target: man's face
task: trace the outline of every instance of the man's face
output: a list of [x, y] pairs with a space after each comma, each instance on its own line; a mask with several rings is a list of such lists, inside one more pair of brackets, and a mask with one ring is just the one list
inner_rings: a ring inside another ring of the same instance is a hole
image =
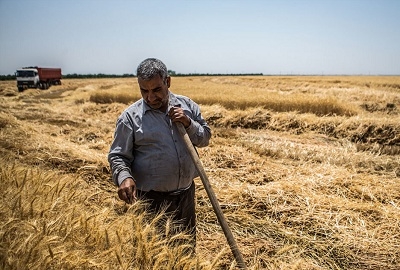
[[154, 109], [158, 109], [165, 112], [168, 107], [168, 89], [170, 85], [170, 77], [167, 77], [164, 81], [158, 74], [149, 80], [143, 80], [138, 77], [138, 83], [140, 88], [141, 94], [144, 100], [150, 107]]

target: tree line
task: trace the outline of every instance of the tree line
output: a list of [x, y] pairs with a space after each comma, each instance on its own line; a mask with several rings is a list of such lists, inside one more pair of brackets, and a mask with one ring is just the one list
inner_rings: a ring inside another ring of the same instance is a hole
[[197, 76], [262, 76], [265, 74], [261, 73], [177, 73], [168, 71], [169, 75], [174, 77]]
[[[135, 75], [133, 74], [124, 74], [120, 75], [112, 74], [105, 74], [101, 73], [97, 74], [80, 74], [74, 73], [72, 74], [68, 74], [62, 75], [62, 78], [65, 79], [75, 79], [80, 78], [78, 79], [93, 78], [120, 78], [131, 77], [135, 77]], [[11, 80], [16, 80], [16, 76], [14, 75], [0, 75], [0, 81]]]
[[[84, 79], [89, 78], [87, 79], [94, 78], [119, 78], [136, 77], [136, 75], [134, 74], [124, 74], [120, 75], [114, 74], [105, 74], [101, 73], [95, 74], [82, 74], [72, 73], [74, 74], [70, 74], [62, 75], [63, 80], [64, 79]], [[174, 77], [197, 76], [263, 76], [263, 74], [261, 73], [231, 73], [227, 74], [221, 73], [176, 73], [176, 72], [172, 70], [168, 70], [169, 75]], [[13, 74], [14, 75], [8, 74], [10, 75], [0, 75], [0, 81], [15, 80], [16, 80], [16, 76]]]

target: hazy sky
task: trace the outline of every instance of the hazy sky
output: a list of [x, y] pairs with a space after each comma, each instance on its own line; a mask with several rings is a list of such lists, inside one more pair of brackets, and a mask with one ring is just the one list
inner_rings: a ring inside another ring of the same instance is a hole
[[400, 74], [400, 0], [338, 0], [278, 1], [266, 0], [234, 1], [222, 0], [218, 1], [200, 0], [184, 1], [82, 0], [0, 0], [0, 75], [13, 74], [17, 68], [34, 65], [49, 67], [61, 67], [64, 74], [76, 73], [80, 74], [97, 73], [115, 74], [136, 73], [136, 68], [140, 61], [148, 57], [160, 58], [170, 69], [180, 73], [253, 73], [276, 74]]

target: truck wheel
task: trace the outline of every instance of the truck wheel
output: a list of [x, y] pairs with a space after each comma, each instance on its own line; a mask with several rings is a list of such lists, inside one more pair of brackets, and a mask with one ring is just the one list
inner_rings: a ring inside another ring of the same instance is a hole
[[21, 92], [23, 92], [24, 88], [22, 87], [18, 87], [18, 91]]

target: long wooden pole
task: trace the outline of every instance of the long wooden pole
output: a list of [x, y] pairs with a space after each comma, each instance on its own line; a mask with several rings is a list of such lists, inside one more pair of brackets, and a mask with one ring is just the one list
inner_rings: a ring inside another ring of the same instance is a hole
[[221, 226], [225, 235], [232, 252], [238, 265], [240, 269], [247, 269], [242, 255], [238, 248], [237, 244], [231, 231], [226, 221], [221, 208], [213, 190], [211, 186], [202, 164], [192, 143], [182, 123], [176, 122], [177, 127], [180, 134], [184, 140], [191, 157], [198, 171], [206, 191], [213, 207], [214, 211]]

